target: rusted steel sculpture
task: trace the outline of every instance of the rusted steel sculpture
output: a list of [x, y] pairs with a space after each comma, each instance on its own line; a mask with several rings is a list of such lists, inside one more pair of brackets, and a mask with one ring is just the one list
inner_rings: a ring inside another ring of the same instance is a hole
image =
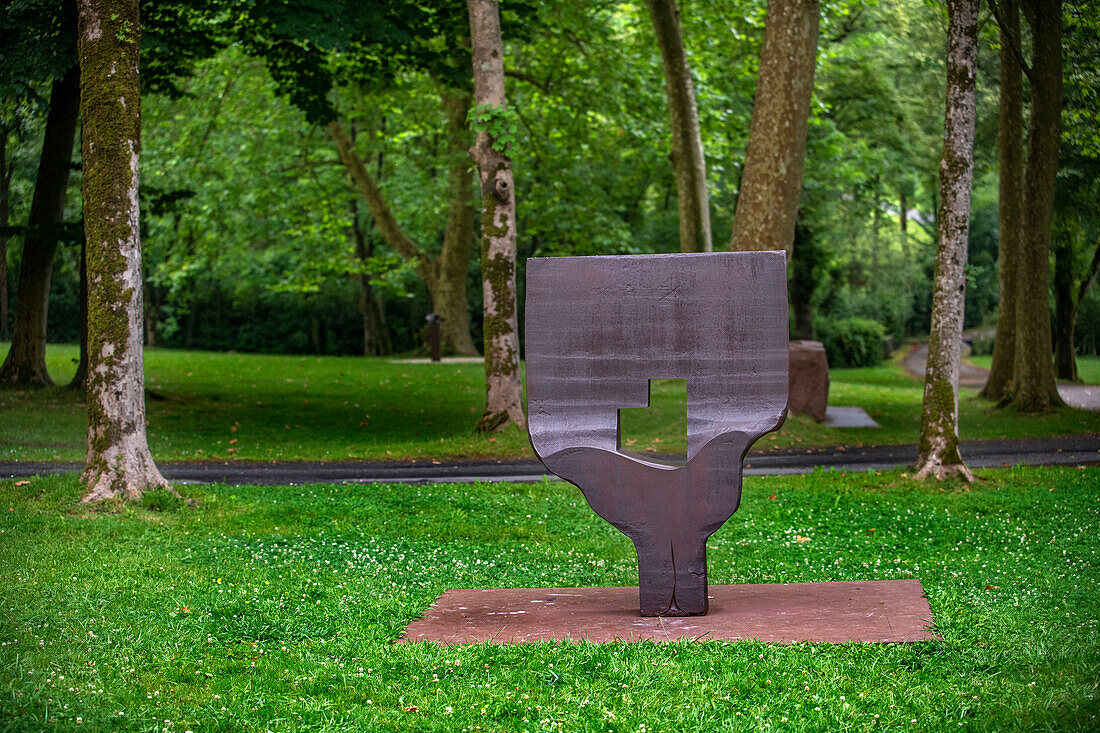
[[[708, 609], [706, 541], [739, 506], [743, 459], [750, 445], [766, 432], [776, 429], [785, 418], [788, 392], [788, 317], [784, 252], [723, 253], [547, 258], [527, 260], [526, 357], [530, 437], [536, 452], [548, 470], [579, 487], [594, 510], [634, 541], [638, 556], [641, 615], [646, 616], [704, 615]], [[687, 385], [687, 462], [672, 466], [622, 450], [618, 409], [648, 406], [650, 378], [684, 378]]]

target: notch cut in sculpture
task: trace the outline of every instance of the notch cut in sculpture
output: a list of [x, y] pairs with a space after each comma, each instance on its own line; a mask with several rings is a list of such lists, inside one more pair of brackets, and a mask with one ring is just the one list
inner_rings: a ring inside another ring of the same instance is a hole
[[[763, 434], [780, 426], [786, 414], [788, 379], [786, 264], [783, 252], [722, 253], [545, 258], [527, 260], [526, 355], [530, 436], [536, 453], [550, 471], [579, 487], [595, 512], [632, 539], [638, 554], [640, 611], [645, 616], [705, 614], [707, 607], [706, 541], [739, 506], [742, 463], [749, 446]], [[626, 451], [620, 441], [620, 409], [645, 405], [651, 377], [683, 375], [686, 385], [686, 464], [666, 465]]]
[[668, 465], [683, 465], [687, 460], [687, 380], [683, 378], [649, 379], [647, 397], [645, 406], [622, 407], [618, 410], [619, 448], [620, 452], [635, 454], [643, 459]]

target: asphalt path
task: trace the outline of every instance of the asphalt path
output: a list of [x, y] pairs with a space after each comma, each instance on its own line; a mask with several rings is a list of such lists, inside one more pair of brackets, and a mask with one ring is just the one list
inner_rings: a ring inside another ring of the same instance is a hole
[[[483, 462], [420, 461], [416, 462], [285, 462], [255, 463], [237, 462], [159, 463], [163, 476], [176, 483], [222, 483], [232, 485], [294, 485], [314, 483], [387, 483], [528, 482], [559, 479], [548, 474], [541, 464], [531, 459]], [[797, 450], [764, 450], [750, 452], [745, 463], [745, 475], [803, 474], [817, 470], [850, 471], [883, 470], [911, 466], [917, 459], [917, 445], [845, 446]], [[1021, 465], [1100, 465], [1100, 434], [963, 442], [960, 449], [969, 467], [980, 468]], [[74, 472], [83, 468], [80, 463], [0, 463], [0, 478], [26, 478], [38, 475]]]
[[[1100, 386], [1096, 385], [1077, 384], [1068, 382], [1058, 382], [1057, 387], [1060, 396], [1069, 406], [1100, 413]], [[966, 361], [965, 357], [970, 351], [966, 345], [960, 367], [959, 386], [982, 389], [988, 378], [989, 370]], [[905, 356], [903, 363], [907, 371], [916, 378], [924, 380], [928, 355], [928, 343], [922, 343], [913, 345]]]

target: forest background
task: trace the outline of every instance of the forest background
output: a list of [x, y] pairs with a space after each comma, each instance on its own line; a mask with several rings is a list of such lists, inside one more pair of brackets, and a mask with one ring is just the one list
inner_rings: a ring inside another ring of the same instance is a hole
[[[473, 240], [477, 235], [475, 183], [466, 150], [473, 139], [453, 101], [465, 91], [440, 70], [409, 63], [372, 76], [340, 73], [338, 54], [326, 62], [335, 84], [323, 93], [413, 251], [396, 248], [355, 186], [317, 112], [317, 81], [297, 69], [280, 68], [261, 40], [233, 38], [232, 3], [198, 3], [208, 11], [180, 17], [200, 43], [170, 84], [143, 94], [142, 215], [146, 343], [175, 348], [311, 354], [384, 354], [425, 348], [425, 316], [435, 308], [423, 273], [437, 267], [454, 231], [453, 208], [468, 209], [467, 246], [457, 264], [466, 270], [465, 310], [471, 338], [449, 337], [449, 351], [468, 354], [481, 340], [481, 280]], [[928, 332], [943, 114], [945, 11], [937, 2], [903, 0], [894, 3], [844, 2], [823, 5], [802, 198], [791, 275], [792, 335], [825, 340], [833, 366], [859, 366], [877, 361], [883, 349], [843, 350], [838, 344], [860, 333], [887, 345]], [[511, 151], [517, 187], [519, 310], [522, 324], [524, 260], [533, 256], [647, 253], [679, 250], [676, 182], [670, 152], [664, 72], [652, 25], [643, 3], [504, 3], [509, 105], [516, 111]], [[757, 77], [765, 2], [683, 2], [682, 21], [699, 111], [716, 250], [729, 241]], [[1089, 4], [1068, 4], [1066, 18], [1064, 127], [1051, 249], [1052, 287], [1074, 290], [1089, 274], [1100, 228], [1100, 124], [1097, 119], [1097, 36]], [[997, 116], [999, 53], [996, 24], [984, 8], [979, 59], [975, 178], [967, 271], [965, 327], [993, 326], [997, 308]], [[2, 338], [9, 336], [22, 246], [17, 225], [27, 219], [41, 148], [50, 85], [44, 81], [28, 95], [5, 98], [4, 174], [6, 191]], [[48, 338], [57, 343], [80, 338], [80, 242], [71, 236], [58, 249], [49, 297]], [[1076, 352], [1095, 354], [1100, 346], [1100, 293], [1092, 287], [1077, 306]], [[79, 145], [66, 206], [66, 221], [80, 223]], [[437, 63], [463, 39], [444, 35], [429, 40]], [[322, 48], [316, 39], [298, 43], [304, 55]], [[468, 62], [450, 61], [468, 78]], [[296, 11], [305, 24], [312, 3]]]

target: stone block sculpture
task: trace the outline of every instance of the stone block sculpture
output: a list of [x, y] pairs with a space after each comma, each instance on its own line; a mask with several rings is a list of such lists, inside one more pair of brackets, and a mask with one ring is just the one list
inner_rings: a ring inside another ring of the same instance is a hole
[[[594, 511], [632, 539], [638, 554], [640, 607], [642, 616], [684, 616], [705, 614], [708, 608], [706, 541], [739, 506], [743, 460], [750, 444], [785, 420], [788, 394], [788, 320], [785, 255], [782, 251], [661, 255], [534, 258], [527, 261], [526, 358], [530, 438], [535, 451], [548, 470], [580, 488]], [[685, 378], [687, 387], [687, 462], [674, 466], [622, 449], [618, 410], [648, 406], [650, 379]]]

